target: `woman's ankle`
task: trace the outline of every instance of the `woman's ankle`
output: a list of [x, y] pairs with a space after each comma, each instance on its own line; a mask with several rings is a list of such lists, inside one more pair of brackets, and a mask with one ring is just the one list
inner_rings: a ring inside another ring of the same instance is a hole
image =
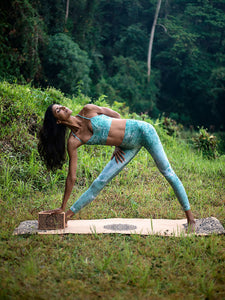
[[195, 220], [193, 215], [191, 211], [192, 210], [189, 210], [185, 211], [185, 212], [187, 219], [188, 224], [195, 224]]

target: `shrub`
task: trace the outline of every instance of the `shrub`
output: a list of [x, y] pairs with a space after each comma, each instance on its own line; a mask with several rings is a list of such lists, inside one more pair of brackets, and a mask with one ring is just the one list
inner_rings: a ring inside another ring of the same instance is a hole
[[203, 156], [204, 156], [210, 159], [214, 158], [214, 160], [217, 156], [217, 140], [215, 136], [208, 133], [207, 130], [202, 127], [201, 127], [197, 136], [193, 138], [193, 140], [195, 148], [202, 152]]
[[164, 117], [162, 121], [162, 125], [163, 129], [165, 129], [168, 135], [173, 136], [173, 135], [177, 136], [183, 128], [184, 127], [180, 124], [176, 124], [178, 123], [174, 120], [170, 118], [166, 117]]

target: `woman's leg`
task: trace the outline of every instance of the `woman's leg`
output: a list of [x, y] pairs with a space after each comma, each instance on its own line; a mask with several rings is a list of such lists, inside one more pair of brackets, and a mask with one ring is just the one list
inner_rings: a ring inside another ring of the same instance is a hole
[[94, 181], [86, 192], [82, 194], [78, 200], [72, 205], [70, 209], [73, 213], [77, 213], [80, 210], [85, 206], [94, 200], [107, 183], [111, 181], [131, 160], [139, 151], [141, 147], [139, 145], [139, 147], [127, 150], [122, 149], [125, 153], [125, 161], [121, 163], [121, 162], [116, 163], [115, 158], [112, 159], [106, 166], [101, 173]]
[[154, 128], [150, 125], [145, 128], [144, 139], [145, 139], [144, 144], [145, 147], [149, 152], [152, 156], [157, 166], [160, 171], [171, 185], [179, 201], [185, 212], [190, 210], [190, 206], [188, 198], [182, 183], [173, 170], [171, 166], [165, 153], [157, 133], [156, 132]]

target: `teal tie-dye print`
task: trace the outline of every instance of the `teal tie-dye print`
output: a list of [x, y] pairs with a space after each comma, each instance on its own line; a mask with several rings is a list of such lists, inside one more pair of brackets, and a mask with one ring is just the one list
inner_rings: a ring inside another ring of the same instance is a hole
[[[91, 122], [93, 133], [93, 134], [90, 139], [86, 142], [86, 144], [91, 145], [105, 145], [107, 140], [108, 134], [111, 126], [112, 120], [112, 118], [102, 114], [94, 117], [90, 118], [85, 117], [78, 114], [78, 116], [84, 119], [90, 120]], [[76, 138], [82, 143], [84, 142], [72, 132], [72, 135]]]

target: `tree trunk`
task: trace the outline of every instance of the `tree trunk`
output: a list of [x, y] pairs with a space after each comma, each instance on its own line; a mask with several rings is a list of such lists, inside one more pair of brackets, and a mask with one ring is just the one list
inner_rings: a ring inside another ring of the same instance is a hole
[[158, 15], [160, 10], [161, 4], [161, 0], [158, 0], [157, 6], [154, 19], [151, 31], [150, 39], [149, 43], [148, 58], [148, 64], [147, 62], [148, 70], [148, 82], [150, 82], [151, 67], [151, 63], [152, 49], [154, 36], [156, 24], [157, 23]]
[[65, 25], [66, 27], [68, 17], [69, 9], [69, 0], [67, 0], [66, 9], [65, 21]]

